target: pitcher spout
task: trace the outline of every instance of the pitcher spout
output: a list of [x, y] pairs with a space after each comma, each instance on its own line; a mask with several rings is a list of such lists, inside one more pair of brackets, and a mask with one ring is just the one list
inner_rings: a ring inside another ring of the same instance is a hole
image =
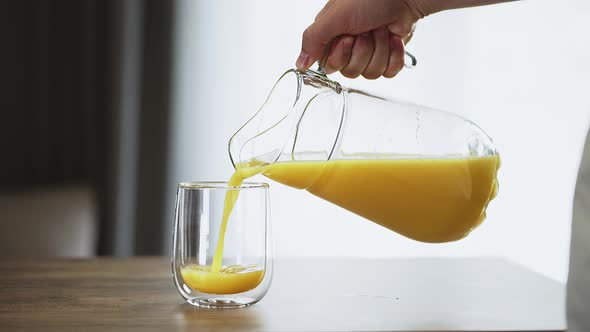
[[[275, 84], [261, 107], [229, 140], [228, 147], [231, 162], [235, 169], [238, 164], [254, 163], [259, 164], [269, 164], [282, 160], [297, 160], [303, 158], [318, 158], [318, 153], [327, 149], [332, 150], [336, 140], [334, 135], [324, 139], [307, 129], [312, 121], [316, 122], [325, 113], [332, 113], [335, 106], [341, 118], [343, 109], [343, 88], [339, 83], [331, 80], [321, 72], [311, 70], [301, 71], [293, 68], [285, 72]], [[332, 105], [333, 96], [337, 96], [339, 105]], [[313, 116], [314, 120], [306, 120]]]

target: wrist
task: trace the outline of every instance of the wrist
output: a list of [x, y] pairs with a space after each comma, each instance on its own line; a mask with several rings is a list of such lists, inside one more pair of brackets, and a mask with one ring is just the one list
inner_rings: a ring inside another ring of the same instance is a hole
[[[412, 13], [414, 15], [419, 19], [421, 19], [440, 10], [436, 10], [435, 7], [436, 0], [404, 0], [406, 5]], [[439, 1], [442, 2], [444, 1]]]
[[480, 6], [493, 4], [497, 3], [513, 1], [514, 0], [404, 0], [406, 4], [414, 15], [420, 18], [442, 11], [446, 10]]

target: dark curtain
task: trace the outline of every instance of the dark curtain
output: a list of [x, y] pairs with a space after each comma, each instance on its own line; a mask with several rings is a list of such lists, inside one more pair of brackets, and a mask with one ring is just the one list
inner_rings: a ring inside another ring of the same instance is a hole
[[93, 1], [25, 1], [5, 1], [0, 4], [2, 30], [5, 36], [3, 45], [4, 69], [0, 79], [3, 91], [0, 130], [3, 157], [0, 166], [0, 181], [3, 190], [17, 190], [22, 188], [65, 183], [84, 183], [94, 181], [100, 169], [97, 162], [103, 158], [96, 153], [103, 150], [105, 122], [105, 114], [97, 111], [106, 108], [107, 99], [99, 97], [105, 95], [106, 72], [101, 72], [100, 68], [106, 68], [105, 43], [107, 2]]
[[169, 138], [170, 97], [175, 1], [105, 0], [11, 0], [0, 2], [0, 20], [4, 38], [2, 54], [4, 69], [0, 77], [2, 96], [0, 116], [0, 141], [2, 145], [0, 168], [0, 192], [27, 190], [36, 187], [70, 184], [87, 184], [93, 187], [98, 197], [99, 239], [97, 253], [104, 255], [154, 255], [164, 252], [164, 227], [169, 227], [169, 214], [164, 212]]

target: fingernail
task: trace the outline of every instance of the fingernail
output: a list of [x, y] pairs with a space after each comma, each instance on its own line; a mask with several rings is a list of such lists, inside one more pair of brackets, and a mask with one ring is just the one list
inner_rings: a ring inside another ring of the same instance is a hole
[[309, 67], [310, 57], [308, 54], [302, 51], [299, 56], [296, 63], [297, 68], [302, 69], [306, 69]]
[[348, 37], [343, 40], [343, 47], [345, 48], [349, 48], [353, 45], [354, 39], [352, 37]]

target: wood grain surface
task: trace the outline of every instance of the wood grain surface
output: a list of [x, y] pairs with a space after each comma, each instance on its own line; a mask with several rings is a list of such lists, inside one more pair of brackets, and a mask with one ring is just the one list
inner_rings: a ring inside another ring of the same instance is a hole
[[516, 265], [500, 259], [393, 259], [389, 260], [301, 259], [276, 261], [274, 281], [268, 294], [259, 304], [243, 309], [199, 309], [184, 303], [174, 288], [171, 276], [169, 258], [104, 259], [86, 260], [0, 261], [0, 330], [5, 331], [175, 331], [461, 331], [561, 331], [565, 329], [563, 285]]

